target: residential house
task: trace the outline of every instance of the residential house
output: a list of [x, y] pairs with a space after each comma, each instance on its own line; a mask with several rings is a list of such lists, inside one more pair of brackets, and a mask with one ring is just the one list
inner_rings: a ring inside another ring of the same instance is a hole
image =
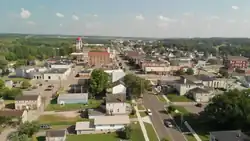
[[112, 84], [111, 86], [112, 90], [112, 94], [125, 94], [126, 95], [127, 90], [123, 81], [121, 80], [119, 80], [113, 83]]
[[64, 130], [48, 130], [50, 131], [46, 131], [46, 141], [66, 141], [66, 131]]
[[15, 121], [19, 121], [21, 118], [21, 120], [23, 123], [27, 121], [28, 121], [28, 117], [27, 110], [0, 110], [0, 117], [9, 117], [14, 118], [11, 120]]
[[130, 120], [128, 115], [118, 115], [114, 116], [99, 116], [94, 119], [94, 122], [95, 130], [104, 131], [111, 131], [118, 130], [123, 128], [130, 123]]
[[106, 113], [109, 115], [126, 114], [127, 112], [126, 96], [127, 95], [121, 94], [107, 94], [106, 97]]
[[75, 103], [87, 104], [88, 102], [88, 93], [68, 93], [66, 94], [60, 94], [57, 99], [57, 104], [77, 104]]
[[210, 99], [214, 97], [214, 92], [212, 88], [206, 87], [203, 88], [197, 87], [193, 89], [192, 89], [188, 92], [188, 96], [189, 96], [197, 102], [209, 102]]
[[105, 69], [107, 70], [103, 70], [111, 76], [112, 83], [117, 81], [121, 79], [126, 75], [124, 71], [121, 69]]
[[95, 132], [95, 130], [94, 126], [92, 122], [87, 121], [85, 122], [76, 122], [75, 129], [77, 135], [84, 134], [93, 133], [94, 130]]
[[220, 131], [210, 132], [210, 134], [209, 141], [248, 141], [250, 140], [249, 136], [245, 134], [240, 130], [231, 130], [227, 131]]
[[15, 71], [17, 77], [19, 77], [31, 79], [41, 79], [43, 78], [43, 74], [42, 73], [48, 70], [46, 69], [48, 68], [43, 67], [39, 68], [29, 67], [18, 67], [20, 68], [16, 68]]
[[57, 80], [55, 81], [67, 80], [68, 77], [71, 72], [71, 69], [69, 68], [70, 69], [64, 68], [59, 69], [53, 68], [51, 69], [46, 72], [44, 72], [44, 80]]
[[21, 110], [32, 109], [30, 110], [39, 109], [41, 107], [42, 103], [41, 96], [39, 95], [24, 95], [16, 97], [15, 102], [15, 109], [20, 110]]

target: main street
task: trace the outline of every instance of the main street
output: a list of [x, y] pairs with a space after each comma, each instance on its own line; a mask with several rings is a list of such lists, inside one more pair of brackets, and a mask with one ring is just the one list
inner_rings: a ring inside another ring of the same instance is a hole
[[[183, 134], [176, 128], [169, 128], [164, 125], [163, 120], [166, 119], [167, 119], [171, 121], [173, 120], [165, 113], [160, 111], [164, 111], [164, 103], [160, 102], [155, 95], [149, 94], [145, 94], [143, 97], [144, 106], [148, 109], [151, 109], [152, 113], [151, 119], [154, 126], [159, 137], [162, 138], [168, 137], [170, 140], [175, 141], [186, 141]], [[174, 123], [173, 125], [175, 125]]]

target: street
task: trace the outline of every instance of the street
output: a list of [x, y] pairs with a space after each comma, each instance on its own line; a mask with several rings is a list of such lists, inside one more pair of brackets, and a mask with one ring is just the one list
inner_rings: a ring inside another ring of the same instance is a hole
[[[170, 140], [175, 141], [186, 141], [183, 134], [176, 128], [168, 128], [164, 125], [163, 121], [164, 119], [168, 119], [171, 120], [171, 118], [165, 113], [160, 111], [164, 111], [164, 103], [161, 103], [157, 98], [155, 95], [147, 94], [145, 94], [143, 98], [144, 105], [147, 109], [151, 109], [152, 113], [151, 119], [154, 126], [159, 137], [162, 138], [168, 137]], [[173, 125], [175, 125], [174, 123]]]

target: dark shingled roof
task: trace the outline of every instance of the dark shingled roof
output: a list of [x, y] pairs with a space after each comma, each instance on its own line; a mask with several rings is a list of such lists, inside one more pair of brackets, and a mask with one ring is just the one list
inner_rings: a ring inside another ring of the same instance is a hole
[[125, 102], [126, 100], [126, 95], [124, 94], [107, 94], [106, 97], [106, 102], [112, 103], [121, 102]]
[[21, 96], [16, 97], [15, 101], [16, 100], [20, 101], [31, 100], [37, 100], [39, 95], [25, 95]]
[[9, 117], [7, 116], [12, 117], [19, 117], [23, 115], [24, 110], [1, 110], [0, 113], [0, 117], [5, 116], [6, 116]]
[[64, 130], [49, 130], [51, 131], [46, 131], [46, 137], [64, 137], [66, 133], [66, 131]]
[[250, 140], [249, 136], [248, 136], [240, 131], [241, 130], [232, 130], [230, 131], [220, 131], [210, 132], [210, 138], [214, 138], [215, 140], [216, 141], [250, 141]]

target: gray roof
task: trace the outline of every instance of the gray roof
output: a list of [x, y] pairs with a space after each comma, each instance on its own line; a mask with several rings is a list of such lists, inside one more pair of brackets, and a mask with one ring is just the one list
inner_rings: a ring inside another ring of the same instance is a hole
[[106, 97], [106, 102], [112, 103], [125, 102], [126, 100], [126, 95], [122, 94], [107, 94]]
[[64, 137], [66, 135], [66, 131], [64, 130], [49, 130], [51, 131], [46, 131], [46, 137]]
[[33, 100], [37, 100], [39, 95], [21, 95], [23, 96], [19, 96], [14, 99], [20, 101]]
[[61, 68], [59, 69], [53, 68], [44, 73], [55, 74], [62, 74], [66, 72], [67, 70], [68, 69]]
[[212, 81], [216, 79], [217, 78], [209, 76], [207, 75], [202, 74], [198, 75], [183, 75], [182, 78], [186, 78], [187, 80], [194, 81], [200, 81], [198, 80], [207, 81]]
[[249, 59], [243, 56], [228, 56], [227, 59], [230, 60], [247, 60]]
[[214, 141], [250, 141], [250, 139], [247, 135], [243, 133], [239, 130], [233, 130], [229, 131], [220, 131], [210, 132], [210, 138], [212, 138], [217, 139]]
[[197, 87], [195, 88], [190, 90], [191, 92], [198, 93], [209, 93], [211, 89], [207, 88], [201, 88]]

